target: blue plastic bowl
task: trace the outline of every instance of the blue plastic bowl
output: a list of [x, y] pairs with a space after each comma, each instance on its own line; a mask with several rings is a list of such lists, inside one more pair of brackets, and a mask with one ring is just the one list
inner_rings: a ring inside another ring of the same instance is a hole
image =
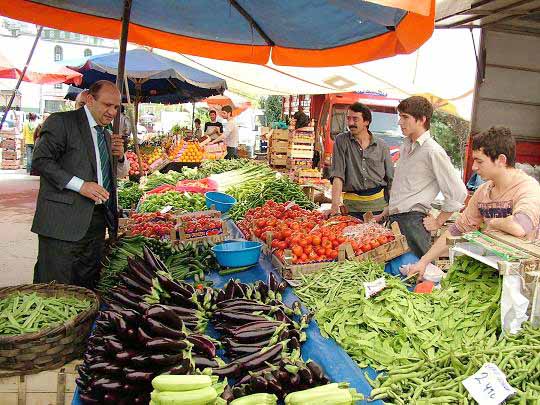
[[211, 248], [216, 256], [217, 261], [221, 266], [228, 267], [239, 267], [253, 265], [257, 263], [261, 253], [262, 243], [254, 241], [226, 241]]
[[211, 209], [212, 205], [216, 207], [214, 208], [222, 213], [228, 212], [237, 201], [235, 198], [227, 194], [219, 192], [205, 192], [206, 205], [207, 209]]

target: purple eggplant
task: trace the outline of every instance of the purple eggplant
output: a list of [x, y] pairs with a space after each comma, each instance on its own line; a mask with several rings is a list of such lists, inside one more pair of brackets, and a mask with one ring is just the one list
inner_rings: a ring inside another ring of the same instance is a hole
[[102, 403], [101, 400], [93, 398], [93, 397], [87, 394], [85, 394], [81, 393], [79, 396], [81, 400], [84, 405], [99, 405]]
[[272, 374], [273, 373], [264, 373], [263, 376], [267, 383], [267, 391], [276, 395], [279, 397], [283, 397], [283, 389], [281, 385]]
[[231, 348], [228, 352], [229, 356], [234, 359], [236, 359], [250, 354], [259, 353], [262, 348], [263, 347], [244, 346], [242, 347]]
[[137, 279], [142, 283], [148, 285], [152, 285], [153, 272], [148, 269], [146, 265], [141, 259], [136, 257], [131, 259], [129, 256], [127, 260], [129, 272], [133, 277]]
[[127, 322], [136, 324], [139, 320], [141, 315], [138, 310], [124, 308], [114, 303], [110, 303], [109, 306], [110, 309], [124, 318]]
[[271, 306], [263, 304], [252, 303], [250, 304], [239, 305], [231, 307], [223, 308], [223, 310], [228, 310], [250, 314], [254, 312], [261, 312], [266, 314], [270, 314], [273, 310]]
[[231, 278], [224, 287], [225, 297], [226, 300], [229, 300], [234, 298], [235, 290], [235, 284], [233, 280]]
[[164, 323], [168, 326], [175, 328], [176, 327], [181, 327], [182, 321], [178, 314], [169, 308], [158, 304], [149, 307], [145, 314], [146, 317], [152, 318], [160, 321]]
[[264, 328], [272, 326], [279, 326], [283, 324], [284, 323], [279, 321], [265, 320], [260, 320], [258, 321], [250, 322], [232, 329], [232, 333], [234, 336], [234, 334], [246, 331], [255, 331]]
[[106, 339], [105, 340], [105, 347], [110, 353], [115, 354], [124, 350], [124, 347], [122, 343], [116, 339], [108, 338]]
[[115, 391], [120, 389], [124, 386], [121, 382], [107, 378], [99, 378], [91, 383], [91, 387], [108, 391]]
[[131, 383], [148, 383], [152, 381], [156, 374], [154, 372], [140, 371], [133, 371], [125, 374], [125, 379]]
[[230, 299], [219, 302], [216, 304], [217, 308], [221, 308], [220, 309], [232, 307], [240, 305], [244, 305], [257, 304], [257, 302], [256, 301], [244, 298], [232, 298], [234, 299]]
[[115, 360], [120, 364], [128, 364], [132, 358], [138, 355], [138, 352], [133, 350], [125, 350], [115, 354]]
[[186, 338], [186, 335], [182, 331], [174, 329], [166, 325], [159, 321], [146, 316], [142, 317], [145, 324], [151, 331], [151, 332], [160, 337], [165, 337], [173, 339], [182, 340]]
[[120, 274], [120, 278], [125, 286], [131, 290], [133, 290], [137, 293], [141, 295], [146, 294], [150, 294], [151, 292], [151, 286], [140, 283], [130, 277], [126, 274]]
[[188, 345], [186, 341], [182, 340], [178, 340], [167, 338], [157, 338], [146, 342], [145, 346], [147, 350], [154, 352], [161, 352], [159, 353], [168, 352], [177, 353], [183, 350], [187, 349]]
[[134, 300], [131, 299], [120, 293], [121, 292], [111, 290], [109, 293], [109, 298], [114, 301], [117, 302], [123, 306], [125, 306], [131, 309], [137, 310], [139, 308], [137, 303], [140, 299], [140, 296], [138, 299]]
[[140, 326], [137, 329], [137, 339], [140, 344], [144, 345], [148, 342], [156, 339], [156, 337], [154, 337], [149, 334]]
[[309, 360], [306, 364], [307, 368], [311, 371], [313, 378], [318, 381], [325, 377], [324, 372], [320, 365], [314, 361], [313, 360]]
[[267, 392], [267, 382], [264, 378], [263, 376], [251, 376], [250, 382], [249, 385], [252, 391], [255, 392]]
[[194, 317], [199, 318], [197, 317], [201, 314], [196, 310], [191, 308], [180, 307], [182, 306], [168, 305], [161, 304], [159, 305], [174, 312], [179, 316]]
[[196, 368], [200, 370], [202, 370], [206, 368], [218, 368], [219, 364], [216, 360], [201, 356], [194, 355], [192, 358]]
[[206, 337], [201, 335], [195, 334], [189, 334], [186, 339], [193, 344], [193, 350], [194, 352], [203, 354], [213, 359], [216, 355], [216, 348], [213, 342]]
[[278, 327], [272, 326], [253, 331], [251, 330], [239, 332], [233, 335], [234, 341], [241, 343], [251, 343], [258, 342], [266, 340], [271, 338], [275, 333]]
[[285, 291], [288, 285], [288, 283], [284, 280], [278, 284], [277, 288], [277, 292], [282, 293]]
[[198, 304], [190, 299], [185, 297], [182, 295], [174, 291], [170, 291], [169, 293], [171, 302], [176, 305], [182, 306], [193, 309], [197, 309], [198, 308]]
[[248, 323], [250, 322], [263, 321], [267, 319], [262, 316], [242, 313], [240, 312], [236, 312], [232, 310], [221, 310], [214, 312], [214, 316], [227, 322], [235, 325]]
[[273, 272], [270, 272], [269, 277], [268, 283], [269, 289], [275, 292], [277, 292], [278, 282]]
[[145, 260], [156, 272], [160, 270], [164, 271], [168, 271], [167, 270], [165, 266], [161, 260], [156, 256], [154, 254], [146, 245], [143, 245], [143, 256]]
[[103, 362], [101, 363], [96, 363], [88, 366], [88, 370], [92, 373], [101, 373], [109, 375], [114, 375], [119, 374], [122, 370], [122, 368], [118, 365], [107, 362]]
[[234, 361], [239, 364], [242, 370], [249, 371], [258, 368], [267, 363], [271, 363], [279, 356], [280, 356], [283, 349], [283, 342], [281, 342], [262, 352], [262, 351], [239, 358]]
[[221, 378], [227, 377], [228, 378], [238, 376], [241, 370], [241, 369], [240, 365], [235, 362], [233, 362], [221, 367], [212, 369], [212, 374]]
[[268, 346], [271, 340], [269, 339], [263, 341], [259, 341], [254, 343], [240, 343], [236, 341], [233, 339], [228, 338], [226, 339], [225, 340], [225, 345], [230, 349], [249, 347], [254, 347], [262, 349], [264, 347]]
[[118, 403], [119, 399], [120, 399], [118, 395], [116, 393], [108, 392], [103, 396], [104, 405], [110, 405]]

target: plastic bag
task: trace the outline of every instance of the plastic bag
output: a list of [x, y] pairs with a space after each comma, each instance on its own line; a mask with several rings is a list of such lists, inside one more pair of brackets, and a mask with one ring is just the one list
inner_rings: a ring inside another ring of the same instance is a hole
[[198, 180], [182, 180], [177, 183], [175, 190], [179, 192], [185, 192], [198, 193], [203, 194], [210, 191], [218, 191], [218, 186], [217, 182], [208, 178]]
[[527, 320], [527, 312], [529, 301], [522, 293], [523, 281], [521, 275], [503, 275], [503, 284], [501, 300], [501, 323], [504, 331], [511, 334], [517, 333], [521, 328], [521, 324]]
[[[445, 274], [440, 268], [430, 263], [426, 267], [423, 279], [427, 281], [430, 281], [438, 284], [445, 275]], [[400, 271], [403, 276], [408, 276], [410, 270], [411, 264], [407, 264], [400, 267]]]

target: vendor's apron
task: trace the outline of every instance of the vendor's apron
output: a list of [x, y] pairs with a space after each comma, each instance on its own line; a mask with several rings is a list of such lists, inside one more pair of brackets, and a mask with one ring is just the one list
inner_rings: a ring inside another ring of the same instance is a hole
[[383, 211], [388, 204], [385, 198], [385, 188], [381, 186], [375, 188], [352, 192], [347, 192], [343, 193], [343, 203], [350, 213], [355, 213], [378, 212]]

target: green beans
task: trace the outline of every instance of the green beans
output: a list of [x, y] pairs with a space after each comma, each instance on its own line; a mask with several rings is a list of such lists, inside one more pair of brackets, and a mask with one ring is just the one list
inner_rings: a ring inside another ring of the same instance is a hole
[[0, 335], [15, 335], [34, 332], [53, 325], [64, 323], [90, 307], [92, 303], [88, 300], [82, 300], [72, 297], [48, 297], [42, 296], [34, 292], [35, 293], [16, 293], [0, 300]]

